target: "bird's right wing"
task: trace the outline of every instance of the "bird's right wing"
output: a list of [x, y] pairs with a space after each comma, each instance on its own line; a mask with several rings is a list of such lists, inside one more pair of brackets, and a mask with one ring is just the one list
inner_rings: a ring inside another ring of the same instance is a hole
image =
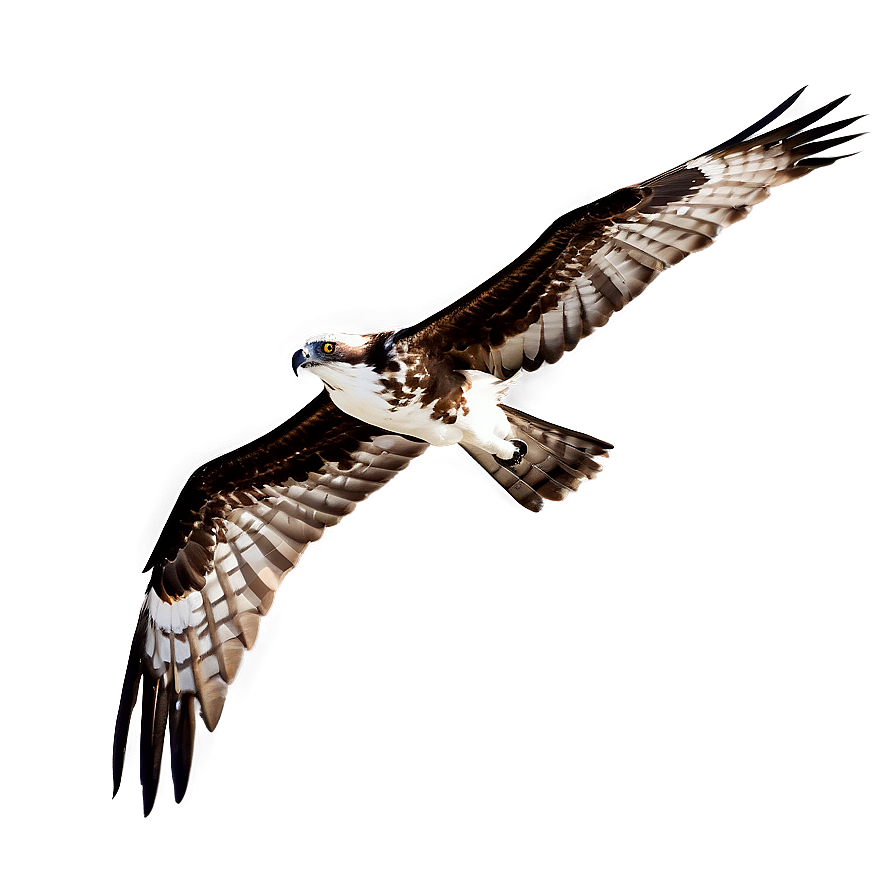
[[212, 731], [219, 720], [228, 689], [245, 651], [254, 645], [261, 616], [267, 614], [282, 578], [296, 565], [306, 547], [425, 450], [428, 445], [376, 428], [343, 414], [323, 392], [296, 415], [266, 435], [197, 469], [180, 494], [146, 567], [151, 576], [132, 643], [115, 730], [113, 753], [114, 796], [120, 785], [131, 715], [143, 682], [140, 760], [145, 815], [151, 810], [157, 793], [166, 726], [169, 730], [175, 797], [179, 803], [186, 790], [191, 764], [195, 723], [194, 699], [198, 701], [204, 723]]

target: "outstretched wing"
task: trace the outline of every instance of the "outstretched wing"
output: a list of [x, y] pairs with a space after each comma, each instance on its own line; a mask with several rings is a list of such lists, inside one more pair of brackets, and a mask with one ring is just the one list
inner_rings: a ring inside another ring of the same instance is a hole
[[770, 188], [840, 159], [816, 155], [860, 135], [828, 136], [856, 121], [856, 117], [810, 128], [847, 97], [842, 98], [778, 128], [754, 136], [788, 109], [803, 91], [798, 91], [765, 117], [726, 142], [656, 177], [621, 190], [562, 216], [518, 259], [455, 303], [413, 327], [399, 331], [395, 337], [428, 352], [454, 352], [459, 362], [504, 378], [554, 362], [643, 291], [658, 274], [711, 243], [723, 228], [746, 217], [752, 206], [768, 197]]
[[186, 482], [145, 569], [152, 574], [133, 640], [116, 723], [113, 751], [114, 795], [119, 789], [131, 715], [143, 682], [140, 760], [145, 815], [152, 809], [158, 787], [166, 725], [170, 734], [172, 773], [176, 800], [181, 801], [188, 783], [195, 726], [195, 699], [207, 728], [213, 731], [220, 717], [227, 692], [245, 651], [255, 643], [260, 617], [267, 614], [282, 578], [295, 566], [307, 546], [423, 452], [427, 444], [391, 434], [343, 414], [323, 392], [295, 416], [265, 436], [200, 467]]

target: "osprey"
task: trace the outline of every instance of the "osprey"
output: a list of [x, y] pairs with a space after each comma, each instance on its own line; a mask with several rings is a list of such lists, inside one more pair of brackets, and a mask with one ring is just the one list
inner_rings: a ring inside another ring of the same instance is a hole
[[184, 798], [191, 766], [197, 701], [206, 728], [214, 730], [244, 652], [254, 646], [260, 618], [270, 609], [276, 589], [307, 547], [431, 445], [461, 445], [520, 505], [537, 512], [545, 499], [558, 501], [602, 469], [595, 457], [606, 457], [611, 444], [539, 419], [503, 403], [515, 376], [554, 362], [643, 291], [658, 274], [711, 243], [723, 228], [741, 219], [775, 187], [843, 157], [818, 155], [858, 135], [834, 135], [859, 117], [815, 125], [846, 96], [782, 126], [761, 133], [798, 99], [800, 90], [766, 116], [731, 139], [655, 177], [617, 191], [560, 217], [516, 260], [454, 303], [412, 327], [366, 335], [327, 333], [308, 340], [292, 357], [294, 371], [306, 370], [322, 379], [324, 390], [293, 417], [269, 433], [200, 467], [191, 475], [178, 498], [145, 568], [151, 575], [131, 647], [115, 729], [113, 752], [113, 797], [120, 785], [130, 719], [143, 682], [140, 759], [144, 814], [152, 810], [159, 782], [165, 732], [168, 727], [175, 801]]

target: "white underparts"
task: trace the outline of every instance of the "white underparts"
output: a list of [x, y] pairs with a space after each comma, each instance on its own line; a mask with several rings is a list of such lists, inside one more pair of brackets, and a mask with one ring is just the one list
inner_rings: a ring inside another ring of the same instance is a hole
[[[433, 418], [434, 402], [423, 404], [424, 388], [404, 389], [400, 399], [382, 384], [381, 375], [366, 365], [335, 362], [310, 368], [326, 385], [334, 404], [349, 415], [387, 430], [418, 438], [438, 447], [461, 443], [484, 450], [503, 459], [512, 457], [516, 447], [507, 439], [511, 428], [506, 416], [498, 405], [505, 397], [512, 381], [498, 379], [490, 374], [472, 370], [462, 371], [467, 381], [464, 393], [465, 402], [454, 423]], [[406, 370], [402, 369], [387, 375], [403, 386]]]
[[504, 412], [498, 405], [506, 397], [513, 380], [500, 380], [490, 374], [478, 371], [468, 370], [463, 372], [469, 385], [465, 393], [468, 413], [459, 418], [457, 423], [462, 429], [464, 434], [460, 441], [469, 446], [483, 449], [489, 453], [503, 459], [510, 459], [514, 454], [516, 446], [507, 439], [512, 428]]

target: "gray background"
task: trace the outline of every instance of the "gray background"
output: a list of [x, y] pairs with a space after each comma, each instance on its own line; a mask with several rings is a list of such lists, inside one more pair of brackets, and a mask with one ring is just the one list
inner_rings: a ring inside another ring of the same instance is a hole
[[[42, 890], [84, 881], [96, 892], [297, 892], [315, 894], [694, 894], [892, 893], [894, 777], [893, 541], [891, 196], [892, 106], [882, 15], [862, 1], [831, 13], [762, 2], [738, 5], [455, 3], [434, 8], [413, 4], [85, 3], [6, 6], [0, 31], [4, 173], [1, 213], [5, 307], [5, 794], [7, 864]], [[277, 425], [313, 396], [319, 383], [288, 368], [305, 336], [326, 329], [370, 331], [414, 323], [494, 273], [567, 209], [668, 168], [739, 131], [807, 82], [797, 115], [850, 91], [842, 116], [869, 112], [861, 154], [782, 189], [708, 251], [670, 272], [559, 365], [523, 380], [510, 403], [616, 444], [603, 473], [568, 501], [533, 516], [515, 505], [459, 450], [432, 450], [310, 550], [284, 584], [212, 736], [199, 728], [190, 792], [178, 808], [165, 773], [152, 817], [142, 819], [135, 739], [118, 799], [109, 801], [112, 729], [127, 653], [146, 579], [140, 571], [183, 481], [197, 465]]]

